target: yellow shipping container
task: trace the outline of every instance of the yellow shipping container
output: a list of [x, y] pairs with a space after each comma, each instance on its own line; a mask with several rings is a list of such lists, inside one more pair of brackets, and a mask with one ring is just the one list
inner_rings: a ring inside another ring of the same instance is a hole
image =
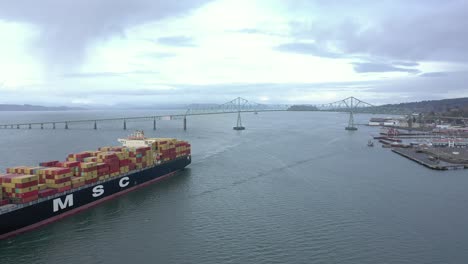
[[95, 157], [87, 157], [82, 159], [84, 160], [82, 161], [87, 162], [95, 162], [93, 161], [97, 158]]
[[99, 151], [90, 151], [91, 155], [94, 157], [95, 157], [100, 153], [102, 152], [98, 150]]
[[6, 193], [17, 193], [22, 194], [20, 193], [25, 193], [33, 191], [38, 190], [38, 186], [34, 186], [23, 188], [12, 188], [4, 186], [5, 187], [3, 187]]
[[73, 177], [72, 179], [72, 183], [76, 183], [83, 182], [85, 181], [85, 177], [81, 176], [82, 177]]
[[96, 178], [98, 177], [97, 173], [82, 173], [81, 177], [85, 177], [85, 179], [91, 179]]
[[108, 174], [106, 175], [99, 176], [99, 180], [104, 180], [110, 178], [110, 174], [109, 176]]
[[23, 175], [21, 176], [15, 177], [11, 179], [12, 183], [27, 183], [32, 181], [36, 181], [38, 180], [38, 176], [36, 175]]
[[52, 183], [47, 183], [47, 187], [50, 188], [60, 188], [68, 186], [71, 186], [72, 182], [70, 181], [69, 181], [62, 183], [58, 184]]
[[80, 168], [91, 168], [96, 166], [97, 164], [97, 162], [82, 162], [84, 163], [80, 163]]
[[38, 184], [38, 190], [43, 190], [47, 188], [47, 185], [45, 184]]
[[[59, 175], [54, 175], [50, 174], [48, 175], [49, 179], [51, 177], [54, 177], [52, 178], [56, 180], [58, 179], [62, 179], [73, 176], [73, 173], [67, 173]], [[43, 177], [46, 178], [47, 181], [47, 177]]]

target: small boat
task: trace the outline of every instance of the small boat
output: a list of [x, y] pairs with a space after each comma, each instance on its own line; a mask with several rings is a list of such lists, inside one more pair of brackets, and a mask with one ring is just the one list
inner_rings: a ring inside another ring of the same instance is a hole
[[367, 144], [368, 147], [373, 147], [374, 146], [374, 142], [371, 140], [369, 140]]

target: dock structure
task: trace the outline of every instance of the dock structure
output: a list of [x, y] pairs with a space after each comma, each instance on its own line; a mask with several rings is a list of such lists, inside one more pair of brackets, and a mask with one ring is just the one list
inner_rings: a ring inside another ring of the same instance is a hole
[[393, 148], [392, 151], [400, 155], [418, 163], [431, 169], [438, 170], [448, 170], [463, 169], [468, 168], [468, 164], [451, 163], [447, 162], [437, 159], [431, 159], [429, 154], [424, 152], [419, 152], [415, 149], [411, 148]]

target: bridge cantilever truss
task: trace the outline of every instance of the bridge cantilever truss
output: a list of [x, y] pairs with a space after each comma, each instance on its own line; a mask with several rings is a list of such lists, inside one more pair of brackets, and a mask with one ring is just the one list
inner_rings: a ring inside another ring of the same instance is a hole
[[[189, 105], [185, 115], [211, 114], [222, 113], [237, 113], [237, 121], [236, 126], [232, 129], [239, 130], [243, 130], [246, 128], [242, 126], [241, 112], [251, 112], [258, 113], [256, 112], [277, 111], [286, 111], [289, 107], [289, 105], [284, 105], [262, 104], [250, 101], [241, 97], [238, 97], [234, 99], [223, 104], [202, 105], [196, 104]], [[184, 129], [186, 129], [186, 117], [184, 117]]]
[[189, 105], [185, 115], [192, 115], [212, 113], [226, 113], [249, 112], [280, 111], [284, 111], [288, 109], [290, 105], [276, 104], [262, 104], [250, 101], [241, 97], [236, 98], [223, 104], [193, 104]]
[[317, 107], [320, 111], [337, 111], [341, 112], [344, 111], [349, 112], [349, 117], [348, 126], [344, 129], [349, 130], [358, 130], [355, 126], [354, 119], [354, 112], [362, 112], [362, 110], [370, 110], [376, 107], [375, 106], [352, 96], [341, 100], [327, 104], [324, 104]]

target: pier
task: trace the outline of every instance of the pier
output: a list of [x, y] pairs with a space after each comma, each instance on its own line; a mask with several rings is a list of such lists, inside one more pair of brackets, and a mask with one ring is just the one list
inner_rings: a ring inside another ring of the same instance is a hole
[[393, 148], [392, 151], [400, 155], [434, 170], [451, 170], [468, 168], [468, 164], [458, 164], [446, 162], [438, 159], [425, 152], [418, 151], [412, 148], [407, 149], [399, 148]]

